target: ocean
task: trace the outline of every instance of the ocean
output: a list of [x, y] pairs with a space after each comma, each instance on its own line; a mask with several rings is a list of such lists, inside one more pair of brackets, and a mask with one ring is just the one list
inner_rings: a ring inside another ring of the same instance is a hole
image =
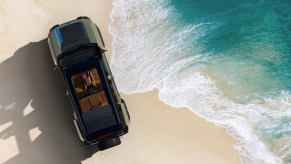
[[186, 107], [194, 113], [219, 126], [225, 127], [237, 143], [233, 146], [239, 151], [241, 163], [291, 163], [291, 0], [246, 0], [242, 1], [228, 0], [213, 1], [204, 0], [113, 0], [113, 9], [111, 13], [111, 19], [110, 32], [113, 36], [113, 53], [111, 61], [111, 68], [120, 91], [127, 94], [151, 91], [156, 87], [159, 91], [159, 99], [174, 107]]

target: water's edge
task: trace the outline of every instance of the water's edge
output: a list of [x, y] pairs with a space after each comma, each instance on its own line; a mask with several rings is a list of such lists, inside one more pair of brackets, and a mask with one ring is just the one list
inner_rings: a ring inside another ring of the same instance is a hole
[[[281, 163], [289, 161], [288, 153], [290, 141], [288, 134], [288, 128], [281, 127], [282, 124], [288, 127], [289, 121], [284, 121], [284, 119], [288, 119], [291, 114], [291, 95], [287, 92], [278, 93], [278, 97], [265, 97], [261, 100], [248, 101], [247, 103], [241, 103], [229, 98], [234, 95], [227, 95], [227, 91], [231, 83], [227, 86], [219, 85], [219, 81], [213, 79], [215, 71], [220, 68], [212, 67], [205, 67], [205, 63], [210, 55], [206, 53], [200, 43], [200, 39], [205, 36], [207, 32], [203, 29], [206, 25], [214, 29], [216, 25], [208, 24], [203, 24], [176, 26], [181, 22], [177, 22], [179, 16], [172, 15], [174, 9], [168, 6], [169, 0], [153, 0], [143, 1], [129, 0], [126, 2], [119, 0], [114, 0], [111, 15], [111, 22], [109, 30], [113, 37], [111, 62], [110, 64], [115, 80], [120, 91], [126, 94], [138, 93], [151, 91], [155, 88], [159, 90], [159, 99], [166, 104], [176, 108], [185, 107], [192, 112], [208, 121], [212, 122], [217, 126], [226, 128], [229, 135], [234, 138], [236, 143], [233, 147], [240, 153], [240, 159], [242, 163]], [[230, 90], [229, 93], [234, 92]]]

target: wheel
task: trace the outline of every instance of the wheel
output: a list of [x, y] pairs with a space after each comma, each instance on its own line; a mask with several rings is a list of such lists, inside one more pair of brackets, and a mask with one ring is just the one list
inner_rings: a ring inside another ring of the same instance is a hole
[[99, 150], [102, 150], [100, 151], [107, 149], [118, 145], [122, 143], [121, 142], [120, 138], [116, 137], [114, 138], [107, 139], [98, 143]]
[[79, 16], [81, 17], [77, 17], [77, 19], [89, 19], [90, 21], [90, 18], [86, 16]]
[[59, 24], [57, 24], [53, 26], [49, 31], [51, 31], [55, 28], [59, 26]]

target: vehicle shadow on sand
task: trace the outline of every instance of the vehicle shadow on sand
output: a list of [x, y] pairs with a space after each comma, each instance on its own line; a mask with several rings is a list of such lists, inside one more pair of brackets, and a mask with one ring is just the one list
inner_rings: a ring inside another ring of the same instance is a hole
[[56, 67], [53, 64], [46, 39], [38, 42], [30, 43], [17, 50], [13, 56], [0, 63], [0, 143], [1, 147], [0, 150], [1, 154], [4, 152], [9, 155], [4, 159], [0, 158], [5, 164], [24, 163], [80, 163], [84, 160], [91, 157], [91, 154], [99, 150], [97, 148], [87, 147], [80, 141], [73, 123], [73, 111], [69, 97], [65, 95], [66, 89], [59, 70], [52, 70]]

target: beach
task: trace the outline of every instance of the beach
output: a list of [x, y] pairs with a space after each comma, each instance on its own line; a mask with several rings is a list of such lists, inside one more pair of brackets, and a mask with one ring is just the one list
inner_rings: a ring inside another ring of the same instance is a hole
[[103, 153], [112, 157], [109, 151], [114, 151], [117, 161], [124, 159], [126, 159], [125, 163], [147, 163], [229, 163], [239, 163], [239, 159], [238, 152], [233, 148], [234, 142], [226, 133], [225, 128], [220, 128], [209, 122], [207, 122], [203, 119], [196, 116], [187, 109], [177, 109], [166, 105], [158, 99], [158, 91], [156, 90], [150, 92], [130, 95], [123, 95], [131, 114], [131, 123], [130, 130], [131, 134], [124, 136], [123, 144], [116, 150], [113, 149]]
[[58, 70], [54, 70], [54, 66], [49, 52], [46, 39], [49, 29], [56, 24], [60, 24], [70, 20], [75, 19], [79, 16], [87, 16], [99, 26], [105, 42], [107, 58], [110, 62], [112, 52], [117, 56], [119, 51], [112, 51], [112, 35], [109, 33], [110, 17], [112, 6], [112, 1], [88, 0], [80, 2], [76, 0], [67, 1], [53, 1], [12, 0], [8, 1], [0, 0], [0, 106], [0, 163], [6, 164], [23, 163], [100, 163], [109, 164], [113, 163], [122, 164], [133, 163], [158, 164], [165, 163], [170, 164], [183, 163], [240, 163], [238, 151], [234, 149], [235, 141], [227, 133], [226, 129], [215, 125], [197, 116], [186, 108], [175, 108], [165, 104], [158, 98], [159, 90], [155, 90], [143, 93], [127, 94], [121, 93], [127, 105], [131, 118], [129, 133], [122, 137], [120, 145], [104, 151], [99, 151], [94, 147], [86, 147], [79, 139], [73, 123], [73, 112], [69, 98], [65, 95], [66, 90]]

